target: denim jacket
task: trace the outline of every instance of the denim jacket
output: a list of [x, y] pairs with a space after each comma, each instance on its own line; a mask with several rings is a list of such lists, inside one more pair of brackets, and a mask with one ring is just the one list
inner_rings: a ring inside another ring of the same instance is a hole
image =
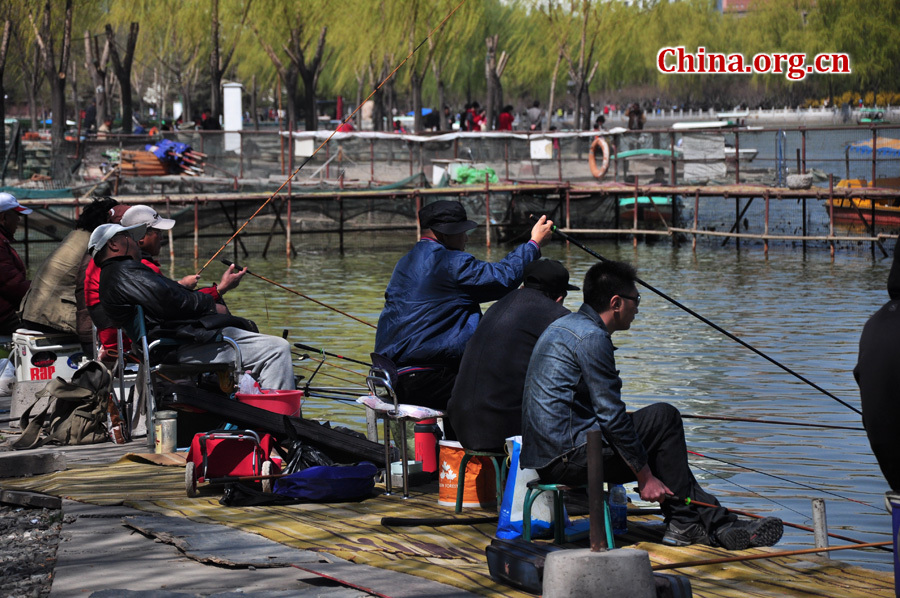
[[424, 237], [397, 263], [385, 293], [385, 306], [379, 319], [375, 341], [375, 352], [390, 358], [398, 366], [421, 365], [441, 365], [458, 366], [467, 342], [472, 336], [481, 317], [480, 303], [499, 300], [522, 283], [525, 265], [540, 257], [540, 246], [530, 240], [511, 251], [504, 259], [496, 263], [482, 261], [463, 251], [452, 250], [433, 240]]
[[539, 469], [586, 443], [588, 431], [599, 428], [602, 432], [604, 443], [611, 446], [636, 473], [647, 464], [647, 455], [621, 397], [621, 381], [616, 367], [611, 336], [596, 311], [584, 303], [578, 312], [562, 317], [549, 326], [537, 342], [530, 360], [524, 389], [521, 463], [524, 468]]

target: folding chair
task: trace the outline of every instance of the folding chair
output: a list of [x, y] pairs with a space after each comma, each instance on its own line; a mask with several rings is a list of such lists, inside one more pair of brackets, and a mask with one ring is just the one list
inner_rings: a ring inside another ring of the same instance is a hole
[[[444, 411], [408, 404], [400, 404], [395, 388], [397, 381], [397, 368], [391, 360], [373, 352], [371, 356], [373, 365], [365, 381], [371, 394], [356, 400], [384, 419], [384, 439], [386, 470], [385, 475], [386, 495], [392, 494], [392, 484], [390, 468], [391, 459], [390, 450], [390, 421], [399, 421], [403, 493], [403, 498], [409, 498], [408, 481], [408, 452], [406, 427], [405, 422], [410, 421], [416, 422], [426, 419], [446, 416]], [[391, 402], [382, 401], [378, 394], [380, 388]]]
[[124, 332], [132, 339], [132, 351], [139, 359], [139, 367], [137, 381], [138, 396], [144, 398], [144, 410], [147, 429], [148, 446], [153, 448], [155, 444], [154, 432], [156, 406], [154, 381], [154, 376], [176, 376], [188, 373], [204, 373], [212, 371], [222, 371], [223, 367], [230, 371], [235, 385], [243, 372], [240, 349], [235, 340], [220, 333], [210, 342], [227, 342], [234, 351], [234, 363], [226, 366], [215, 364], [194, 365], [165, 363], [157, 350], [166, 348], [174, 350], [178, 347], [189, 343], [182, 339], [160, 336], [154, 333], [152, 338], [148, 338], [143, 308], [139, 304], [135, 310], [135, 315], [131, 323], [123, 327]]

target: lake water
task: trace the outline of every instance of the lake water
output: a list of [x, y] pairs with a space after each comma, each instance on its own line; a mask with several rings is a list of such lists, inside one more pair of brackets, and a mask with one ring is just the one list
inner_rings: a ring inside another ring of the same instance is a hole
[[[851, 426], [861, 431], [685, 419], [689, 448], [708, 457], [690, 459], [698, 478], [729, 507], [780, 517], [794, 523], [812, 526], [810, 498], [826, 498], [829, 530], [868, 542], [890, 540], [890, 519], [883, 506], [883, 493], [888, 489], [871, 451], [857, 414], [741, 346], [646, 289], [633, 329], [615, 334], [618, 363], [624, 383], [623, 397], [632, 409], [657, 401], [669, 401], [684, 413]], [[587, 243], [608, 258], [629, 261], [637, 266], [641, 278], [855, 407], [859, 406], [858, 390], [852, 375], [861, 331], [866, 319], [887, 300], [886, 283], [890, 260], [873, 261], [867, 252], [840, 253], [833, 262], [825, 249], [804, 254], [798, 249], [776, 249], [766, 258], [760, 248], [699, 247], [697, 254], [662, 243], [653, 245], [595, 241]], [[369, 234], [352, 238], [344, 255], [322, 246], [321, 237], [289, 263], [282, 258], [249, 258], [244, 262], [255, 272], [375, 325], [383, 303], [383, 292], [395, 263], [415, 241], [410, 233], [400, 233], [389, 241]], [[288, 328], [291, 340], [365, 361], [374, 343], [374, 329], [255, 278], [249, 277], [226, 297], [233, 312], [254, 319], [264, 331], [279, 335]], [[365, 411], [355, 404], [319, 399], [305, 402], [303, 415], [335, 421], [365, 431]], [[365, 367], [330, 357], [315, 378], [315, 385], [361, 386]], [[557, 243], [544, 249], [544, 255], [564, 262], [577, 285], [595, 259], [578, 248]], [[891, 563], [888, 552], [844, 552], [834, 557], [887, 569]], [[786, 528], [782, 548], [812, 546], [812, 533]], [[469, 250], [481, 259], [500, 260], [509, 248], [494, 248], [489, 255], [475, 237]], [[581, 305], [578, 291], [565, 300], [573, 311]], [[179, 277], [193, 266], [185, 259], [173, 271]], [[217, 279], [223, 266], [211, 265], [206, 280]], [[212, 255], [215, 246], [200, 255]]]

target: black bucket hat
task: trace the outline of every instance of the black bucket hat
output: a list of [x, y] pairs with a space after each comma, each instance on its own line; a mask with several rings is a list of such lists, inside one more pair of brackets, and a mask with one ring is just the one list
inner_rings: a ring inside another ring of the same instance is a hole
[[445, 234], [457, 234], [469, 231], [477, 227], [477, 223], [467, 219], [465, 208], [458, 202], [446, 200], [440, 200], [426, 205], [420, 209], [418, 215], [420, 224], [423, 229], [428, 229]]
[[573, 290], [579, 290], [579, 287], [569, 284], [569, 280], [570, 276], [568, 270], [559, 261], [548, 259], [540, 259], [532, 262], [525, 266], [524, 273], [524, 287], [544, 291], [557, 292]]

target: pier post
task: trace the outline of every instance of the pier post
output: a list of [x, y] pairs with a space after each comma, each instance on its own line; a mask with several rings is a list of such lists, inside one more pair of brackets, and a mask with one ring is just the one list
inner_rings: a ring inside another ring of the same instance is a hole
[[[815, 548], [828, 548], [828, 538], [826, 512], [824, 499], [820, 498], [816, 498], [811, 500], [814, 528]], [[818, 553], [825, 558], [829, 558], [828, 552]]]
[[489, 250], [491, 246], [491, 216], [490, 193], [490, 177], [489, 173], [485, 173], [485, 213], [486, 223], [485, 221], [486, 246]]
[[830, 254], [832, 261], [834, 261], [835, 253], [835, 249], [833, 237], [834, 237], [834, 189], [833, 174], [829, 174], [829, 199], [828, 203], [829, 209], [829, 236]]
[[766, 190], [764, 196], [765, 207], [764, 232], [766, 236], [764, 239], [764, 254], [767, 258], [769, 245], [768, 241], [769, 227], [769, 217], [770, 199], [769, 192], [770, 191]]
[[[603, 552], [609, 550], [605, 529], [606, 529], [603, 486], [604, 482], [604, 476], [602, 450], [602, 432], [598, 430], [592, 430], [587, 433], [588, 488], [590, 531], [590, 548], [592, 552]], [[555, 522], [555, 524], [562, 524], [562, 522]]]

